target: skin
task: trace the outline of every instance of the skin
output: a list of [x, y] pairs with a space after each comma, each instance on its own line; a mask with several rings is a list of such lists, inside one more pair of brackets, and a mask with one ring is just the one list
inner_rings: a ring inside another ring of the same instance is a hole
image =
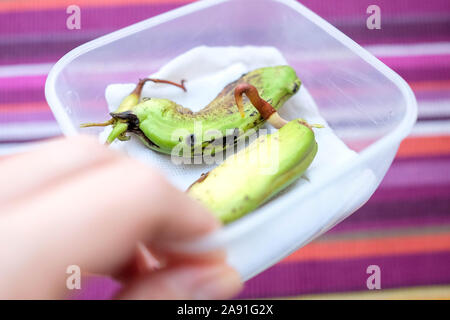
[[240, 290], [241, 282], [236, 272], [226, 264], [224, 252], [216, 251], [200, 255], [184, 255], [172, 250], [174, 245], [205, 235], [219, 227], [219, 223], [210, 213], [167, 182], [158, 171], [106, 148], [90, 138], [83, 136], [49, 142], [30, 152], [0, 158], [0, 275], [0, 299], [50, 299], [67, 297], [71, 292], [66, 287], [66, 268], [70, 265], [79, 265], [84, 275], [97, 274], [110, 276], [122, 282], [122, 288], [115, 298], [128, 299], [219, 299], [230, 298]]
[[[235, 100], [234, 91], [236, 87], [243, 83], [251, 84], [258, 89], [262, 98], [270, 102], [275, 109], [281, 108], [284, 102], [297, 92], [300, 87], [301, 83], [296, 74], [294, 69], [288, 66], [279, 66], [258, 69], [248, 73], [225, 87], [211, 103], [198, 112], [194, 112], [177, 104], [171, 100], [150, 98], [134, 106], [135, 96], [126, 98], [116, 112], [111, 114], [115, 120], [113, 122], [113, 130], [106, 142], [110, 143], [118, 138], [123, 140], [125, 132], [131, 132], [139, 136], [144, 144], [149, 148], [162, 153], [171, 154], [174, 148], [181, 143], [186, 144], [191, 150], [191, 155], [197, 155], [202, 154], [205, 148], [214, 143], [213, 153], [224, 150], [227, 145], [227, 138], [231, 131], [232, 137], [228, 137], [229, 143], [233, 144], [244, 135], [250, 129], [257, 129], [266, 121], [249, 101], [243, 101], [243, 109], [239, 112]], [[201, 132], [195, 131], [195, 125], [201, 123]], [[215, 139], [210, 136], [214, 131]], [[106, 121], [106, 126], [112, 123]]]
[[[310, 126], [300, 119], [296, 119], [289, 122], [275, 133], [260, 137], [247, 147], [236, 154], [226, 159], [223, 163], [201, 178], [189, 188], [188, 194], [211, 210], [223, 223], [228, 223], [237, 219], [260, 206], [300, 177], [306, 170], [312, 162], [317, 152], [317, 145], [314, 134]], [[272, 168], [272, 164], [274, 169], [270, 172], [261, 168]]]

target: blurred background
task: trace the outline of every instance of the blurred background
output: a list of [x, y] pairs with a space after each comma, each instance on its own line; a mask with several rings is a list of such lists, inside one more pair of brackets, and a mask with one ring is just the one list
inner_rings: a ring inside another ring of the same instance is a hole
[[[419, 119], [411, 135], [402, 143], [396, 158], [381, 185], [369, 202], [350, 217], [327, 233], [248, 282], [239, 298], [450, 298], [450, 0], [304, 0], [300, 2], [331, 23], [373, 54], [404, 78], [414, 91], [419, 104]], [[19, 0], [0, 2], [0, 157], [27, 148], [30, 144], [62, 134], [45, 100], [44, 87], [47, 74], [54, 63], [66, 53], [81, 44], [110, 32], [194, 1], [190, 0]], [[78, 298], [108, 298], [118, 288], [114, 282], [99, 278], [90, 281]], [[68, 5], [77, 4], [81, 9], [81, 29], [69, 30], [66, 25]], [[381, 270], [381, 290], [368, 290], [366, 268], [371, 265], [378, 265]], [[365, 24], [369, 15], [366, 11], [370, 5], [377, 5], [381, 11], [381, 29], [369, 30]]]

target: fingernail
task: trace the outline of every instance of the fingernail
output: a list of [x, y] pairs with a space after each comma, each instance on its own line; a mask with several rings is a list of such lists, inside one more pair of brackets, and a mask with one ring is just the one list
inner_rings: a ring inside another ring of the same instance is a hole
[[138, 242], [136, 250], [137, 250], [137, 263], [139, 271], [143, 274], [150, 272], [152, 272], [161, 268], [161, 264], [160, 263], [142, 242]]
[[213, 272], [209, 273], [207, 277], [198, 283], [194, 288], [194, 299], [203, 300], [226, 299], [232, 298], [234, 296], [242, 289], [242, 282], [239, 275], [235, 270], [228, 266], [224, 265], [219, 267]]

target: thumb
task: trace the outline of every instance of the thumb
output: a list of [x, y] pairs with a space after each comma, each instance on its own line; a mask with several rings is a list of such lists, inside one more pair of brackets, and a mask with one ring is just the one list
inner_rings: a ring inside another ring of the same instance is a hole
[[215, 264], [183, 265], [179, 265], [166, 269], [154, 272], [148, 275], [139, 277], [129, 283], [119, 294], [116, 298], [121, 299], [221, 299], [226, 299], [231, 298], [241, 290], [242, 286], [241, 280], [237, 272], [230, 267], [222, 263], [213, 263]]

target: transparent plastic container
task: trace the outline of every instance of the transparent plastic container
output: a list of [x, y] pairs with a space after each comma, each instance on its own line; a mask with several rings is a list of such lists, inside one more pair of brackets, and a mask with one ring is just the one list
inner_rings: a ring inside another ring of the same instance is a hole
[[[108, 111], [104, 95], [105, 89], [110, 83], [130, 83], [157, 70], [171, 59], [199, 45], [220, 46], [234, 45], [274, 46], [280, 50], [297, 73], [323, 116], [339, 138], [359, 154], [357, 159], [328, 174], [320, 181], [297, 190], [290, 190], [247, 216], [198, 241], [184, 244], [179, 250], [206, 250], [220, 246], [227, 250], [229, 262], [247, 279], [262, 271], [321, 234], [355, 211], [370, 198], [391, 164], [400, 143], [409, 133], [416, 119], [417, 107], [413, 93], [404, 80], [377, 59], [331, 25], [294, 0], [207, 0], [194, 3], [133, 25], [84, 44], [65, 55], [51, 70], [46, 83], [46, 98], [64, 134], [71, 135], [79, 133], [79, 123], [103, 120]], [[100, 133], [94, 129], [90, 133]]]

